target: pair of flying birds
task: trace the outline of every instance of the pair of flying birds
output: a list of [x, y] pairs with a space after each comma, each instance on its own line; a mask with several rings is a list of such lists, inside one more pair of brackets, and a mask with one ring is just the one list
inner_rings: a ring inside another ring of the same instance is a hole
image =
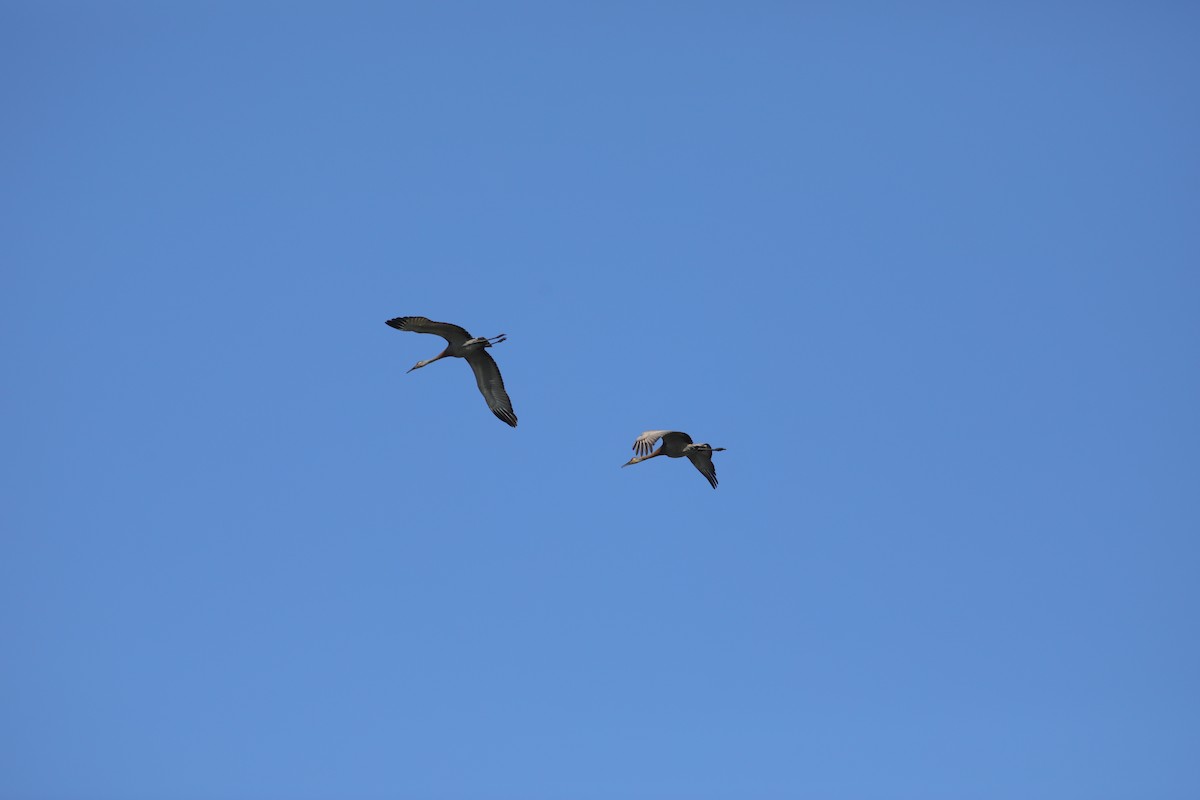
[[[407, 316], [387, 320], [386, 324], [398, 330], [439, 335], [449, 344], [442, 352], [433, 358], [417, 362], [408, 372], [418, 369], [446, 357], [465, 358], [473, 370], [479, 389], [492, 413], [508, 425], [517, 427], [517, 419], [497, 365], [486, 349], [505, 341], [507, 336], [503, 333], [491, 338], [473, 337], [464, 328], [450, 323], [436, 322], [420, 316]], [[636, 455], [623, 466], [639, 463], [658, 456], [677, 458], [686, 456], [715, 489], [718, 483], [711, 453], [726, 449], [715, 448], [706, 443], [694, 443], [688, 434], [680, 431], [656, 430], [644, 432], [636, 439], [633, 448]], [[654, 445], [660, 438], [663, 443], [655, 450]]]

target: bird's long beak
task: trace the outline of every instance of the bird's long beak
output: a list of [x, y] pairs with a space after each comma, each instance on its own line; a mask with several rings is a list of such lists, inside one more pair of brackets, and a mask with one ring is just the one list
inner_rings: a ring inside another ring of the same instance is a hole
[[637, 463], [637, 458], [633, 459], [620, 466], [625, 467], [626, 467], [632, 464]]
[[405, 374], [409, 373], [415, 370], [417, 367], [413, 366], [415, 367], [408, 369]]

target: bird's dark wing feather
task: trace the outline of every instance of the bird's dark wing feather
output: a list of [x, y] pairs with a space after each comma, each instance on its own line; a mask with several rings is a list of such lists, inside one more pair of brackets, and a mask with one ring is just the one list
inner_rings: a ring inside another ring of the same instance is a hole
[[478, 387], [493, 414], [512, 427], [517, 427], [517, 418], [514, 412], [510, 398], [505, 389], [499, 368], [493, 358], [484, 350], [480, 349], [468, 354], [466, 358], [476, 377]]
[[693, 443], [692, 438], [686, 433], [678, 431], [671, 431], [663, 433], [663, 446], [666, 452], [677, 456], [681, 454], [686, 446]]
[[715, 490], [718, 484], [715, 467], [712, 461], [711, 451], [705, 450], [694, 450], [687, 453], [687, 457], [708, 481]]
[[467, 330], [460, 326], [449, 323], [433, 321], [421, 316], [406, 316], [387, 320], [385, 324], [398, 330], [421, 333], [434, 334], [441, 336], [452, 346], [458, 347], [471, 338]]

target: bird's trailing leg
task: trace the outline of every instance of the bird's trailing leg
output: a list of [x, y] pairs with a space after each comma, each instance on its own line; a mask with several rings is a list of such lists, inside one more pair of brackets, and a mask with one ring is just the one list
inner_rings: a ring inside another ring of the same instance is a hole
[[462, 345], [462, 348], [467, 351], [491, 347], [496, 344], [506, 341], [506, 334], [501, 334], [490, 338], [478, 337], [469, 340]]

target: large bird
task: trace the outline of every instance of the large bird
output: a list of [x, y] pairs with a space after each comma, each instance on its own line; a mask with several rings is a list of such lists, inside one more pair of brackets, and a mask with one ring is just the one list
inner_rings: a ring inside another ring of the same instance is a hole
[[448, 341], [445, 350], [433, 358], [417, 362], [408, 372], [428, 365], [445, 357], [465, 358], [473, 370], [479, 389], [492, 413], [511, 427], [517, 427], [517, 419], [497, 365], [486, 349], [506, 340], [506, 334], [488, 338], [473, 337], [462, 327], [449, 323], [432, 321], [425, 317], [417, 316], [407, 316], [386, 320], [387, 325], [398, 330], [439, 335]]
[[[686, 456], [716, 490], [718, 484], [715, 468], [712, 461], [712, 453], [725, 450], [723, 447], [713, 447], [706, 443], [694, 443], [691, 437], [686, 433], [678, 431], [655, 430], [645, 432], [636, 439], [633, 448], [636, 455], [622, 467], [646, 461], [657, 456], [664, 456], [675, 458]], [[652, 452], [655, 442], [661, 438], [663, 444]]]

